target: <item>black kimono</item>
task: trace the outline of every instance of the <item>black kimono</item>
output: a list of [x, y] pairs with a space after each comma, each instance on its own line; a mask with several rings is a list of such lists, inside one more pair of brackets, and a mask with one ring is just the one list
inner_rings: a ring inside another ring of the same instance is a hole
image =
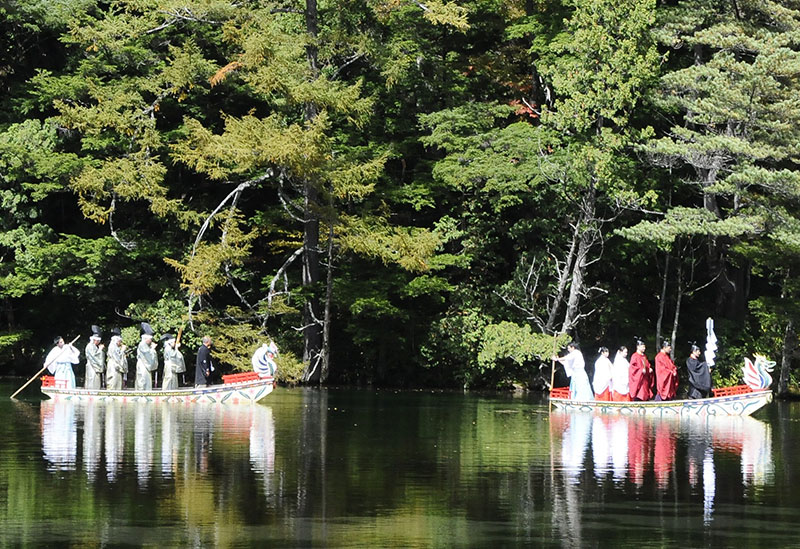
[[196, 386], [201, 385], [208, 385], [211, 374], [212, 365], [210, 348], [202, 343], [197, 352], [196, 364], [195, 383]]
[[692, 399], [705, 398], [709, 396], [711, 392], [711, 377], [709, 368], [706, 362], [702, 362], [697, 359], [691, 357], [687, 359], [686, 364], [689, 375], [689, 387], [688, 396]]

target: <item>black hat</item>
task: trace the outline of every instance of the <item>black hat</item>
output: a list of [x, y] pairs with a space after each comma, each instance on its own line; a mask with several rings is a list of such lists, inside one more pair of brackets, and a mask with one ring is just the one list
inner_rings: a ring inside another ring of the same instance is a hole
[[669, 339], [666, 339], [662, 340], [661, 348], [663, 349], [669, 346], [671, 346], [671, 343]]
[[635, 340], [637, 346], [640, 345], [645, 345], [645, 342], [638, 336], [634, 336], [634, 340]]
[[110, 329], [110, 334], [113, 336], [117, 336], [121, 337], [121, 330], [117, 327]]
[[96, 325], [92, 325], [91, 328], [92, 332], [92, 336], [98, 337], [102, 337], [102, 331], [100, 327]]
[[174, 335], [170, 333], [167, 333], [163, 335], [162, 336], [160, 339], [161, 342], [164, 342], [175, 338], [175, 336]]
[[141, 330], [143, 334], [153, 336], [154, 332], [150, 325], [146, 322], [142, 322], [141, 325]]
[[59, 342], [59, 341], [63, 339], [62, 336], [58, 335], [54, 337], [53, 343], [57, 345]]

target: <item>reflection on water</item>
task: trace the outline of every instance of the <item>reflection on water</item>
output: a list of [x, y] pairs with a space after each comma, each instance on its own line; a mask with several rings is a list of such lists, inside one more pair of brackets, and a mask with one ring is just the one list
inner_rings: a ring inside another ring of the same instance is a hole
[[[67, 400], [44, 400], [40, 406], [42, 450], [50, 471], [76, 471], [81, 465], [89, 482], [95, 482], [98, 471], [103, 463], [108, 482], [116, 482], [120, 469], [126, 466], [126, 442], [133, 447], [133, 465], [139, 489], [145, 491], [154, 474], [161, 480], [173, 478], [181, 472], [207, 473], [214, 431], [222, 428], [227, 434], [248, 433], [250, 444], [250, 460], [253, 472], [268, 478], [274, 471], [275, 434], [272, 410], [265, 406], [220, 407], [166, 403], [75, 402]], [[188, 465], [185, 470], [179, 471], [179, 464]], [[265, 487], [270, 481], [264, 478]], [[78, 448], [83, 450], [78, 456]]]
[[488, 547], [545, 546], [581, 547], [782, 546], [800, 541], [793, 522], [800, 509], [800, 494], [795, 494], [800, 465], [793, 443], [800, 433], [800, 405], [782, 403], [761, 419], [731, 418], [680, 421], [551, 412], [532, 396], [516, 396], [338, 390], [277, 389], [264, 406], [206, 406], [175, 404], [72, 403], [64, 400], [0, 405], [0, 412], [11, 419], [0, 427], [0, 546], [39, 545], [103, 546], [130, 543], [154, 546]]
[[[640, 491], [651, 481], [657, 492], [680, 492], [679, 482], [686, 477], [693, 492], [699, 490], [702, 497], [703, 522], [707, 527], [713, 520], [717, 485], [715, 454], [735, 455], [740, 460], [741, 486], [760, 486], [773, 481], [772, 441], [770, 424], [748, 417], [669, 418], [657, 419], [642, 417], [610, 416], [558, 411], [551, 414], [551, 428], [556, 437], [561, 436], [559, 465], [552, 468], [563, 477], [563, 485], [554, 480], [555, 504], [566, 512], [554, 514], [554, 526], [561, 534], [564, 547], [581, 547], [586, 541], [582, 535], [583, 512], [587, 503], [580, 498], [587, 492], [585, 473], [591, 461], [594, 482], [601, 486], [609, 477], [616, 486], [626, 481]], [[685, 452], [685, 471], [679, 471], [679, 452]], [[728, 475], [727, 482], [733, 481]]]

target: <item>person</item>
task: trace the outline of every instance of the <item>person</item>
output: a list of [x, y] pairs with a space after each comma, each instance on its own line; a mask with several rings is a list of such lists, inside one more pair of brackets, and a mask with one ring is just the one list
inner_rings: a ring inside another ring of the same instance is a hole
[[164, 342], [163, 354], [164, 360], [164, 373], [162, 385], [162, 389], [166, 391], [178, 389], [178, 375], [181, 371], [182, 367], [185, 372], [185, 364], [184, 359], [179, 350], [180, 345], [172, 334], [167, 334], [161, 338]]
[[611, 401], [611, 376], [612, 364], [609, 358], [609, 349], [606, 347], [599, 347], [600, 356], [596, 360], [594, 366], [594, 371], [592, 384], [595, 395], [595, 400], [602, 401]]
[[70, 344], [66, 344], [61, 336], [54, 337], [54, 346], [48, 354], [44, 363], [47, 366], [50, 373], [54, 374], [56, 388], [74, 389], [76, 386], [75, 377], [72, 364], [79, 364], [79, 352], [75, 347]]
[[92, 325], [92, 334], [85, 348], [86, 364], [85, 389], [102, 389], [102, 381], [101, 377], [105, 369], [105, 355], [104, 346], [101, 342], [101, 331], [99, 327]]
[[126, 347], [123, 343], [120, 334], [114, 334], [110, 341], [107, 355], [106, 376], [106, 388], [109, 390], [123, 390], [123, 376], [128, 372], [127, 359], [125, 355]]
[[692, 343], [690, 355], [686, 362], [687, 369], [689, 374], [689, 386], [688, 397], [692, 399], [707, 398], [711, 392], [711, 377], [710, 366], [704, 361], [700, 362], [701, 349], [696, 345]]
[[138, 391], [148, 391], [152, 390], [152, 372], [158, 369], [158, 359], [156, 351], [156, 345], [153, 341], [153, 332], [148, 323], [142, 323], [142, 328], [144, 332], [141, 336], [141, 340], [137, 348], [137, 359], [135, 389]]
[[568, 354], [563, 357], [552, 356], [552, 359], [561, 363], [564, 367], [567, 376], [571, 378], [570, 387], [570, 399], [578, 401], [591, 401], [594, 397], [588, 377], [585, 371], [585, 361], [577, 342], [573, 341], [568, 344], [567, 348]]
[[656, 386], [657, 392], [655, 399], [657, 401], [662, 401], [673, 400], [677, 394], [678, 380], [678, 374], [677, 369], [670, 355], [672, 348], [669, 340], [664, 340], [660, 350], [655, 359]]
[[631, 356], [629, 371], [629, 394], [632, 401], [647, 401], [652, 399], [653, 370], [649, 361], [645, 355], [646, 346], [644, 342], [637, 338], [636, 343], [637, 343], [636, 352]]
[[629, 364], [627, 358], [628, 350], [625, 346], [621, 346], [616, 353], [612, 366], [612, 377], [611, 381], [612, 393], [612, 400], [617, 401], [630, 401], [629, 388]]
[[212, 344], [212, 340], [210, 336], [207, 335], [202, 338], [202, 343], [198, 349], [196, 360], [195, 385], [197, 387], [204, 387], [208, 385], [211, 374], [214, 370], [210, 349]]

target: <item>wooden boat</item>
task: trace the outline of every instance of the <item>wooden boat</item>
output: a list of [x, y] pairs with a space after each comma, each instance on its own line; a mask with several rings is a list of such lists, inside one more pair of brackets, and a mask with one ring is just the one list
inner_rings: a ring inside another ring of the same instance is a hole
[[181, 388], [169, 391], [155, 389], [151, 391], [92, 389], [57, 387], [53, 376], [43, 376], [41, 391], [50, 398], [79, 401], [155, 402], [209, 403], [216, 404], [250, 404], [258, 402], [273, 391], [275, 383], [273, 376], [261, 377], [255, 372], [249, 372], [223, 376], [223, 384], [199, 388]]
[[593, 401], [579, 401], [569, 400], [569, 388], [556, 388], [551, 391], [550, 402], [554, 409], [560, 410], [603, 413], [608, 414], [633, 415], [657, 417], [716, 416], [748, 416], [773, 401], [773, 392], [768, 389], [753, 390], [747, 384], [713, 390], [714, 395], [708, 398], [666, 401], [662, 402], [650, 401], [623, 402]]

